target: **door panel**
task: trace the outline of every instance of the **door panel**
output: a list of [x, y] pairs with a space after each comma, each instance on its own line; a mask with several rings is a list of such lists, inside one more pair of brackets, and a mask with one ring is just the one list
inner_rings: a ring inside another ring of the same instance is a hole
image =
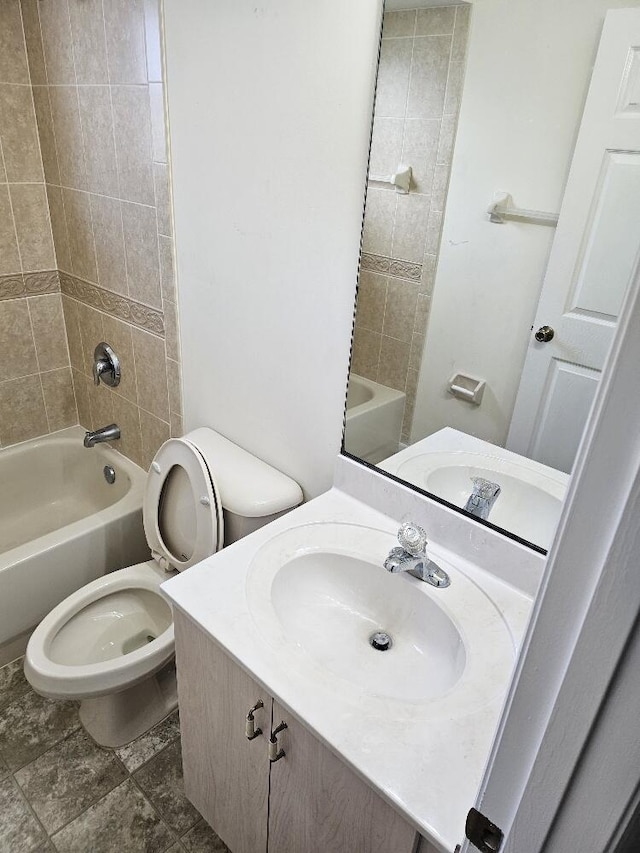
[[[640, 41], [640, 13], [636, 10], [620, 10], [620, 14], [609, 12], [601, 40], [573, 158], [556, 233], [536, 315], [507, 442], [507, 448], [570, 473], [593, 394], [593, 389], [611, 346], [620, 308], [640, 250]], [[555, 332], [552, 341], [538, 343], [534, 336], [540, 326], [551, 326]], [[577, 416], [583, 417], [581, 428]]]

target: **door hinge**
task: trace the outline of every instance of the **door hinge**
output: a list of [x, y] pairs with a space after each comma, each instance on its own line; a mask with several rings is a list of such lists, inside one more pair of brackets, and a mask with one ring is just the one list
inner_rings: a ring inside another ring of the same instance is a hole
[[485, 816], [474, 808], [471, 808], [467, 816], [465, 830], [465, 834], [468, 840], [482, 853], [497, 853], [501, 849], [504, 836], [502, 830]]

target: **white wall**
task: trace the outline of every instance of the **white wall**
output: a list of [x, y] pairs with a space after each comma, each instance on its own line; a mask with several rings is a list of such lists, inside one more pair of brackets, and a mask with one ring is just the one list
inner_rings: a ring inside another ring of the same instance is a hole
[[[514, 223], [492, 225], [485, 212], [496, 190], [510, 191], [517, 206], [553, 212], [559, 210], [606, 8], [640, 6], [638, 0], [473, 0], [466, 76], [427, 341], [423, 354], [412, 434], [413, 441], [448, 425], [501, 445], [505, 442], [554, 229], [548, 227]], [[449, 376], [459, 370], [487, 379], [488, 387], [480, 409], [455, 399], [445, 391]]]
[[377, 0], [268, 0], [165, 0], [166, 54], [184, 386], [185, 429], [208, 425], [298, 480], [309, 498], [329, 488], [341, 439], [381, 10]]

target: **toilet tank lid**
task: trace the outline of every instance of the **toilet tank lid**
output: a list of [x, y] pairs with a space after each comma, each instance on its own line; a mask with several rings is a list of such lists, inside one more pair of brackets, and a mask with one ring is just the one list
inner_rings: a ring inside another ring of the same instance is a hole
[[237, 515], [250, 518], [263, 517], [295, 507], [303, 501], [302, 489], [294, 480], [213, 430], [203, 426], [184, 435], [182, 439], [196, 446], [202, 455], [216, 482], [223, 508]]

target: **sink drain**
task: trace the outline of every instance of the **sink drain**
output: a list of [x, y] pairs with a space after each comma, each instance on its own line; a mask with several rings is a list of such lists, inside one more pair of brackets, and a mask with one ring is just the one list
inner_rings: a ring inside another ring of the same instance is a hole
[[380, 631], [376, 631], [370, 636], [369, 641], [370, 645], [375, 649], [381, 651], [385, 651], [391, 648], [392, 644], [392, 638], [386, 632]]

